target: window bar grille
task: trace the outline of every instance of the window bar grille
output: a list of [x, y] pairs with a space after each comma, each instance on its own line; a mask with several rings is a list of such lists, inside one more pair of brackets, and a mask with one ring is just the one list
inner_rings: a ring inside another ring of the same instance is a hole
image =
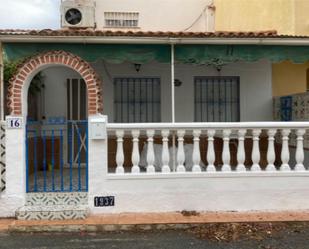
[[160, 82], [159, 78], [115, 78], [114, 81], [114, 103], [115, 113], [114, 122], [160, 122], [161, 116], [160, 86]]
[[206, 122], [232, 122], [239, 121], [240, 114], [239, 113], [239, 77], [233, 76], [229, 77], [223, 76], [204, 76], [200, 77], [195, 77], [194, 82], [195, 80], [195, 121]]

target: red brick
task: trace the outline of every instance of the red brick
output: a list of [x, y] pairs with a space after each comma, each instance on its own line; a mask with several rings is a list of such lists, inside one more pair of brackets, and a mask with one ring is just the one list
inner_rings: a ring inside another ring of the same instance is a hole
[[25, 66], [31, 71], [33, 70], [33, 66], [29, 63]]
[[22, 81], [24, 81], [26, 79], [25, 76], [24, 76], [20, 74], [18, 74], [17, 79], [18, 79]]
[[25, 77], [29, 76], [28, 75], [25, 71], [22, 70], [18, 73]]
[[23, 85], [23, 81], [19, 80], [15, 80], [14, 85]]
[[92, 90], [88, 90], [88, 94], [91, 94], [96, 93], [96, 90], [90, 89]]
[[68, 63], [67, 61], [67, 65], [71, 65], [72, 61], [73, 63], [73, 58], [70, 57]]

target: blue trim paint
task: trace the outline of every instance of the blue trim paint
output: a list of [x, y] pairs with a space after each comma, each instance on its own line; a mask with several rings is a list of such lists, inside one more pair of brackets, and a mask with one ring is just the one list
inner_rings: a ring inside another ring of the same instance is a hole
[[[25, 140], [26, 150], [26, 192], [61, 192], [84, 191], [88, 191], [88, 120], [78, 121], [70, 120], [65, 123], [53, 124], [32, 121], [28, 121], [26, 125], [26, 136]], [[68, 144], [65, 146], [65, 141]]]

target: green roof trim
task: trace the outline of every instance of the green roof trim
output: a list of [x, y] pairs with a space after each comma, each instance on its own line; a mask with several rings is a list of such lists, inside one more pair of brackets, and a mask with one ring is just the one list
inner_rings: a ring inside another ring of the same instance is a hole
[[[101, 59], [111, 63], [119, 64], [128, 61], [128, 62], [144, 64], [152, 61], [156, 61], [162, 63], [170, 63], [171, 55], [171, 49], [170, 45], [134, 44], [87, 44], [53, 43], [5, 43], [3, 46], [6, 60], [16, 60], [31, 56], [43, 52], [54, 50], [63, 50], [77, 55], [89, 62], [93, 62]], [[309, 61], [309, 46], [296, 46], [274, 45], [200, 45], [175, 45], [175, 60], [180, 63], [199, 64], [221, 64], [239, 61], [246, 61], [250, 62], [257, 61], [261, 59], [267, 59], [274, 63], [288, 60], [295, 63], [303, 63]]]

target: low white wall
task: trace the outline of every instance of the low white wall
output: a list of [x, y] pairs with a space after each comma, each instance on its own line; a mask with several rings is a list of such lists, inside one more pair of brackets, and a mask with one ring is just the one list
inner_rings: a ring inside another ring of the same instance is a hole
[[[308, 181], [309, 177], [308, 173], [302, 176], [278, 174], [259, 174], [255, 173], [231, 174], [218, 173], [212, 174], [207, 174], [194, 175], [190, 174], [169, 176], [165, 175], [130, 177], [121, 176], [102, 179], [100, 183], [97, 183], [90, 196], [89, 202], [91, 204], [91, 213], [109, 213], [132, 212], [162, 212], [187, 210], [204, 211], [268, 211], [291, 210], [302, 210], [309, 209], [309, 199], [307, 198], [309, 191]], [[94, 196], [115, 196], [115, 207], [93, 207], [93, 200]]]
[[[281, 171], [271, 172], [238, 172], [194, 173], [190, 172], [184, 173], [163, 173], [147, 174], [145, 173], [137, 175], [127, 174], [107, 174], [107, 140], [89, 140], [89, 206], [92, 214], [107, 213], [136, 212], [166, 212], [187, 210], [204, 211], [265, 211], [302, 210], [309, 209], [309, 200], [307, 197], [309, 193], [309, 171], [303, 172], [285, 172]], [[94, 207], [94, 196], [115, 196], [115, 206], [111, 207]]]

